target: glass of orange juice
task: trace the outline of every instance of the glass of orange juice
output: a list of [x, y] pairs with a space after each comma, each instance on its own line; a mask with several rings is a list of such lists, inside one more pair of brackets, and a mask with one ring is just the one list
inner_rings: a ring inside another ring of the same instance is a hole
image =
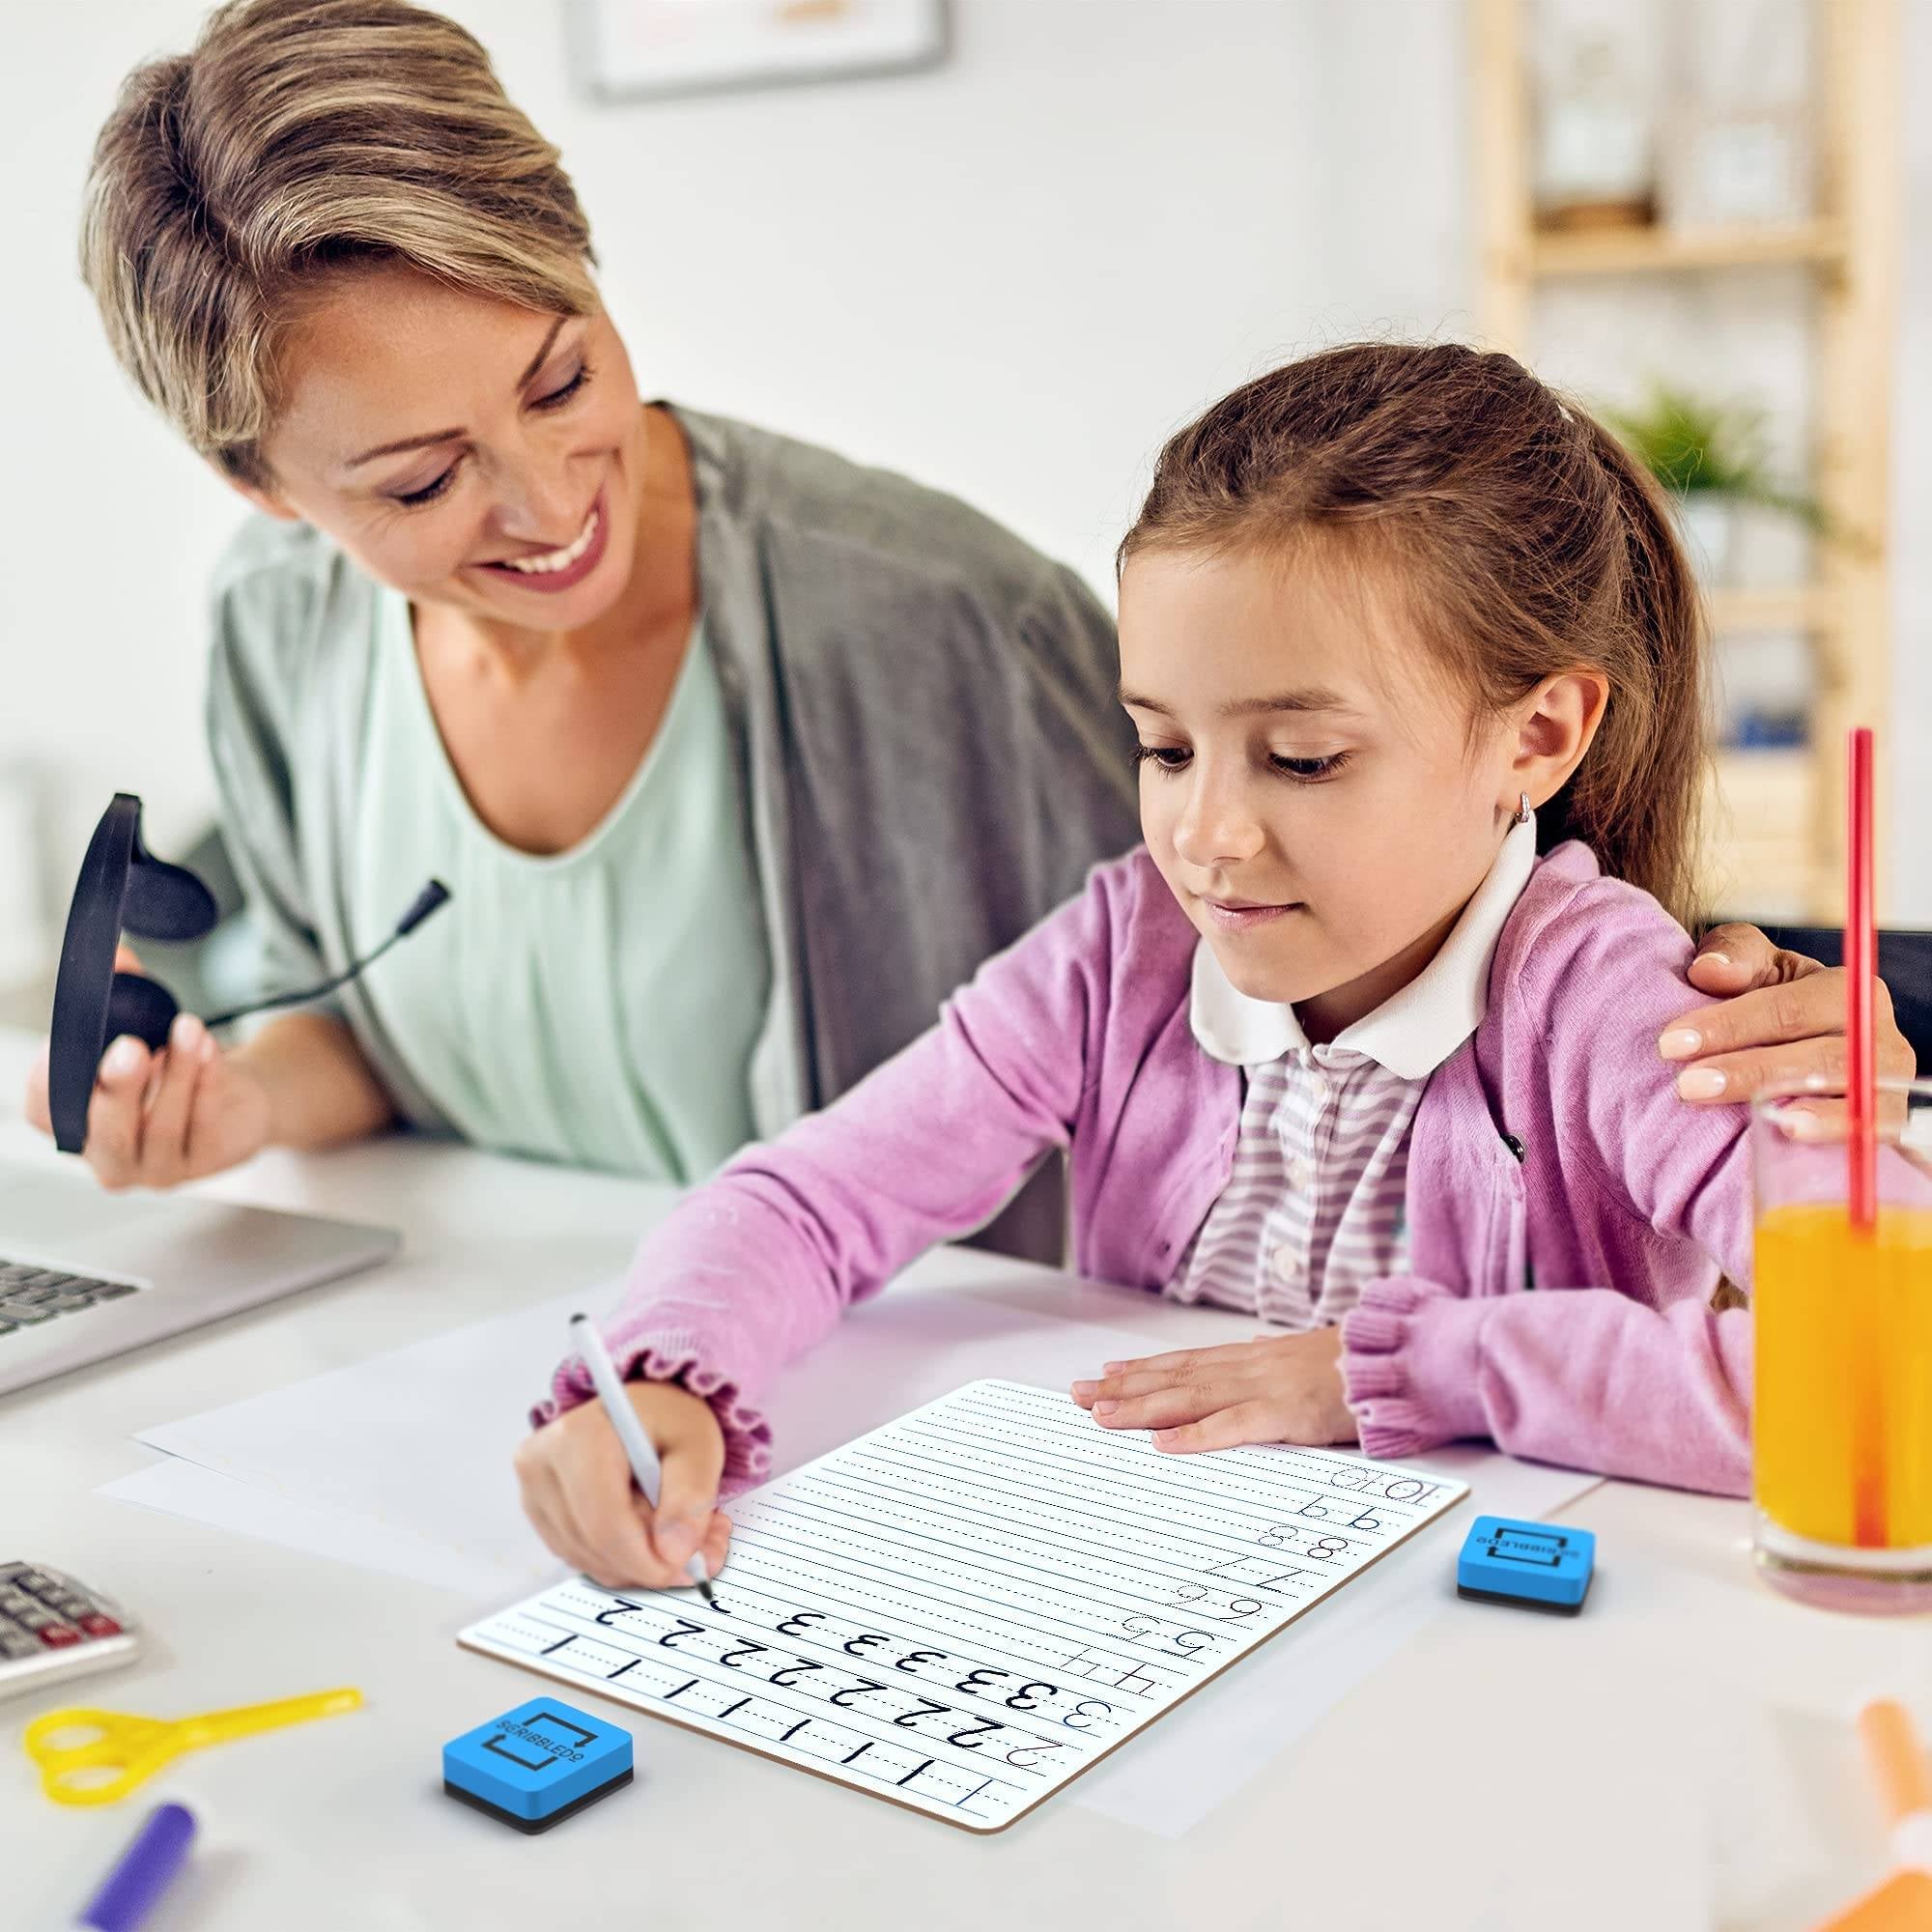
[[1932, 1081], [1880, 1081], [1877, 1105], [1876, 1216], [1867, 1227], [1854, 1227], [1849, 1206], [1847, 1127], [1842, 1097], [1809, 1089], [1769, 1095], [1755, 1104], [1751, 1128], [1755, 1188], [1753, 1450], [1756, 1560], [1767, 1580], [1788, 1594], [1824, 1606], [1871, 1612], [1932, 1610]]

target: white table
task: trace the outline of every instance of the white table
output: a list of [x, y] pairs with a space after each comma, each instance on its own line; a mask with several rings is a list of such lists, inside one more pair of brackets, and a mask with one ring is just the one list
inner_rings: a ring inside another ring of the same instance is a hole
[[[1845, 1719], [1857, 1692], [1877, 1678], [1909, 1690], [1932, 1717], [1932, 1628], [1838, 1620], [1785, 1605], [1751, 1578], [1744, 1506], [1612, 1483], [1566, 1513], [1600, 1535], [1599, 1577], [1577, 1621], [1455, 1605], [1204, 1824], [1170, 1841], [1057, 1799], [1004, 1835], [980, 1839], [632, 1713], [639, 1783], [548, 1835], [527, 1839], [444, 1798], [439, 1786], [441, 1743], [526, 1694], [529, 1682], [450, 1640], [479, 1607], [437, 1591], [96, 1497], [92, 1490], [150, 1459], [132, 1433], [591, 1281], [621, 1268], [651, 1192], [637, 1184], [431, 1146], [388, 1142], [320, 1159], [271, 1154], [211, 1188], [235, 1198], [389, 1222], [407, 1237], [400, 1262], [0, 1401], [0, 1555], [49, 1561], [126, 1598], [151, 1632], [147, 1658], [80, 1694], [157, 1715], [350, 1682], [368, 1693], [367, 1712], [201, 1755], [156, 1786], [193, 1804], [205, 1825], [197, 1858], [153, 1932], [554, 1926], [769, 1928], [1297, 1927], [1797, 1927], [1877, 1873], [1880, 1836]], [[46, 1804], [14, 1745], [22, 1722], [75, 1693], [60, 1687], [0, 1713], [0, 1925], [63, 1922], [142, 1811], [139, 1800], [96, 1813]], [[1228, 1337], [1230, 1319], [1122, 1295], [1094, 1312], [1161, 1347]], [[25, 1039], [0, 1034], [0, 1158], [53, 1162], [16, 1117]], [[983, 1292], [1045, 1306], [1057, 1280], [1019, 1268], [983, 1270]], [[1242, 1698], [1238, 1668], [1200, 1694]], [[836, 1345], [798, 1373], [837, 1376]]]

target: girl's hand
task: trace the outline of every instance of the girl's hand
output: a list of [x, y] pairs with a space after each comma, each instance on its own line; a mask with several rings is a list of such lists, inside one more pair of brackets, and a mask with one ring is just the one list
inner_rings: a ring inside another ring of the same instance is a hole
[[1344, 1398], [1339, 1328], [1325, 1327], [1307, 1332], [1105, 1364], [1101, 1380], [1073, 1382], [1070, 1394], [1106, 1428], [1151, 1430], [1154, 1446], [1167, 1451], [1187, 1452], [1279, 1441], [1317, 1446], [1358, 1440], [1357, 1427]]
[[724, 1456], [724, 1431], [709, 1404], [673, 1383], [632, 1381], [624, 1391], [662, 1461], [662, 1486], [656, 1511], [637, 1492], [624, 1448], [597, 1399], [571, 1409], [525, 1438], [513, 1458], [524, 1508], [545, 1544], [558, 1556], [606, 1588], [663, 1588], [688, 1585], [685, 1566], [694, 1550], [702, 1551], [707, 1574], [714, 1577], [724, 1565], [731, 1524], [715, 1507]]
[[[132, 1036], [116, 1039], [102, 1056], [90, 1104], [83, 1156], [108, 1190], [136, 1186], [163, 1189], [225, 1170], [254, 1155], [269, 1139], [270, 1113], [267, 1089], [246, 1066], [223, 1052], [198, 1018], [178, 1015], [167, 1045], [156, 1054]], [[43, 1132], [52, 1133], [48, 1097], [48, 1050], [43, 1047], [28, 1075], [25, 1118]]]

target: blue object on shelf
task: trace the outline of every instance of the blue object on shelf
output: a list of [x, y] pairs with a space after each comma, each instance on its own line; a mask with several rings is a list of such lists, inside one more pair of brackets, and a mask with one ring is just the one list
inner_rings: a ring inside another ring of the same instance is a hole
[[633, 1741], [629, 1732], [554, 1698], [537, 1697], [453, 1740], [442, 1749], [445, 1793], [528, 1833], [543, 1831], [633, 1779]]
[[1471, 1526], [1458, 1560], [1458, 1592], [1464, 1597], [1568, 1614], [1579, 1612], [1593, 1574], [1596, 1538], [1591, 1531], [1551, 1523], [1481, 1515]]

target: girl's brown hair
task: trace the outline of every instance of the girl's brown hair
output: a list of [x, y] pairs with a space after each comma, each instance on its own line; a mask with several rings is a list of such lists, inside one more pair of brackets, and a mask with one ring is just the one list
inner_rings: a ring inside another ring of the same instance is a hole
[[1647, 890], [1687, 924], [1693, 913], [1694, 825], [1705, 753], [1703, 617], [1694, 583], [1659, 488], [1616, 440], [1575, 404], [1566, 404], [1510, 356], [1453, 345], [1359, 344], [1335, 349], [1285, 366], [1237, 389], [1167, 441], [1140, 515], [1121, 546], [1120, 562], [1144, 550], [1282, 548], [1324, 532], [1347, 543], [1350, 556], [1392, 568], [1429, 641], [1460, 686], [1499, 713], [1555, 673], [1591, 668], [1608, 679], [1609, 698], [1594, 743], [1563, 790], [1539, 811], [1539, 846], [1576, 838], [1590, 844], [1605, 870]]
[[506, 98], [479, 43], [453, 21], [399, 0], [234, 0], [212, 13], [192, 51], [149, 62], [130, 73], [96, 145], [82, 227], [81, 264], [116, 355], [142, 390], [201, 453], [245, 482], [270, 481], [260, 444], [274, 417], [277, 342], [321, 270], [365, 262], [400, 262], [456, 288], [551, 313], [589, 314], [597, 304], [588, 227], [557, 153]]

